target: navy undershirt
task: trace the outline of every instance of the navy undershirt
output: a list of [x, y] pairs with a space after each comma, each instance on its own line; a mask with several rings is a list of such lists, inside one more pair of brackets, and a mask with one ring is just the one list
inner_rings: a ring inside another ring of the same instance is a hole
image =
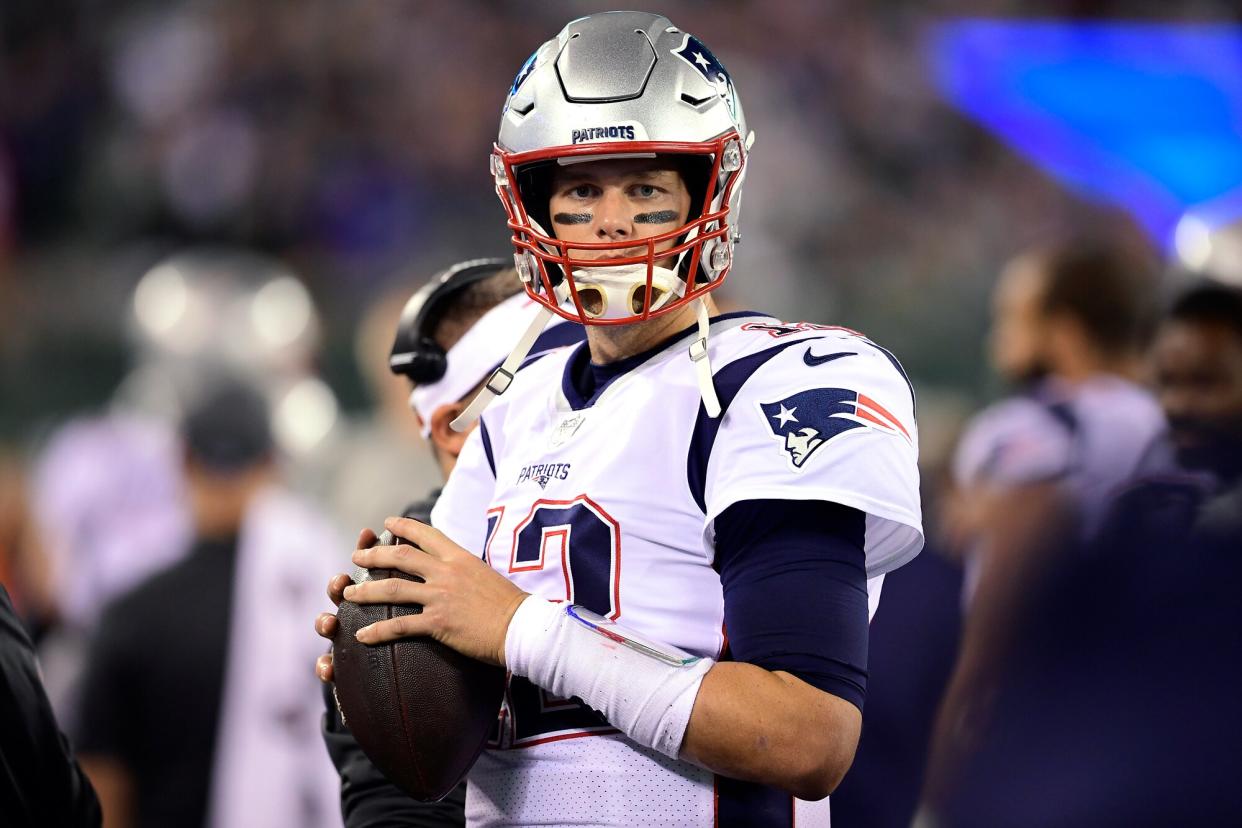
[[[865, 514], [858, 510], [826, 501], [750, 500], [733, 504], [715, 519], [715, 566], [721, 577], [729, 658], [775, 671], [779, 669], [862, 709], [866, 691], [868, 624], [867, 578], [865, 568]], [[611, 383], [667, 346], [667, 341], [654, 349], [603, 366], [592, 363], [585, 343], [571, 356], [563, 387], [574, 409], [590, 406]]]
[[862, 708], [865, 697], [867, 673], [868, 606], [864, 548], [865, 514], [855, 509], [825, 501], [752, 500], [731, 505], [715, 520], [716, 562], [723, 586], [725, 623], [729, 652], [733, 660], [791, 673], [807, 683]]

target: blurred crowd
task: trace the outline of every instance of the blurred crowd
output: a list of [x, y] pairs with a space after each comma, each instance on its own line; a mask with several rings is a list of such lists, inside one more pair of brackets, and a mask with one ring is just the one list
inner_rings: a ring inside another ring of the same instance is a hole
[[[448, 262], [508, 249], [486, 162], [504, 94], [528, 47], [596, 5], [576, 2], [272, 2], [84, 3], [16, 1], [0, 12], [0, 579], [34, 638], [52, 705], [100, 790], [126, 783], [114, 760], [155, 761], [178, 694], [207, 686], [220, 721], [258, 723], [255, 743], [236, 744], [201, 731], [199, 766], [143, 769], [174, 797], [247, 801], [245, 773], [218, 773], [238, 755], [289, 775], [299, 825], [333, 824], [334, 777], [318, 739], [319, 691], [310, 668], [317, 645], [309, 624], [355, 533], [435, 486], [440, 472], [405, 402], [409, 384], [387, 373], [386, 358], [403, 300]], [[1227, 18], [1228, 4], [1135, 2], [819, 3], [803, 0], [705, 5], [676, 0], [661, 10], [695, 30], [736, 73], [757, 136], [735, 277], [723, 288], [729, 303], [860, 329], [901, 357], [919, 393], [928, 549], [889, 580], [873, 629], [871, 687], [858, 761], [832, 803], [839, 825], [1145, 824], [1183, 808], [1188, 825], [1242, 820], [1225, 737], [1237, 734], [1239, 614], [1232, 604], [1242, 558], [1242, 288], [1167, 264], [1122, 212], [1079, 200], [949, 109], [933, 92], [921, 48], [929, 26], [957, 14]], [[240, 647], [232, 620], [262, 604], [300, 625]], [[194, 635], [212, 655], [191, 666], [166, 657]], [[258, 664], [269, 685], [239, 686], [240, 664]], [[130, 668], [156, 671], [145, 688], [126, 684]], [[286, 550], [269, 561], [245, 552], [257, 545]], [[260, 579], [279, 595], [232, 587]], [[189, 775], [200, 781], [191, 795], [176, 788]], [[303, 578], [275, 577], [292, 560]]]
[[[350, 356], [352, 327], [370, 298], [409, 263], [437, 267], [466, 247], [479, 254], [505, 252], [501, 212], [491, 196], [486, 160], [505, 92], [529, 45], [599, 4], [483, 2], [366, 3], [345, 13], [331, 2], [50, 3], [15, 0], [0, 11], [0, 250], [1, 434], [22, 434], [71, 407], [101, 401], [122, 372], [126, 357], [117, 322], [141, 272], [185, 243], [237, 243], [275, 253], [301, 275], [325, 315], [323, 367], [349, 409], [368, 403]], [[866, 4], [804, 2], [696, 4], [681, 0], [664, 4], [665, 14], [690, 18], [737, 75], [758, 137], [748, 191], [746, 242], [739, 249], [739, 271], [757, 275], [731, 286], [739, 301], [785, 316], [810, 306], [822, 317], [841, 317], [904, 354], [917, 377], [978, 392], [985, 376], [976, 354], [958, 347], [959, 337], [981, 336], [987, 285], [1007, 255], [1060, 229], [1090, 225], [1130, 232], [1121, 212], [1082, 203], [939, 101], [924, 56], [929, 27], [958, 15], [1229, 17], [1231, 4], [1199, 0], [1179, 4], [1069, 0]], [[52, 387], [37, 379], [53, 371], [72, 379]]]

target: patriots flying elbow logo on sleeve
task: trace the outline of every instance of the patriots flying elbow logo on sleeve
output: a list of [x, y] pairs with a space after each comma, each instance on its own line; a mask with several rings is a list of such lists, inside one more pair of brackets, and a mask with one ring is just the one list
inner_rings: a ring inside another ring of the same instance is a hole
[[852, 390], [841, 388], [820, 388], [803, 391], [774, 402], [760, 402], [759, 407], [775, 439], [782, 441], [794, 469], [801, 469], [812, 455], [827, 443], [855, 429], [866, 428], [902, 437], [910, 442], [910, 435], [900, 421], [871, 398]]

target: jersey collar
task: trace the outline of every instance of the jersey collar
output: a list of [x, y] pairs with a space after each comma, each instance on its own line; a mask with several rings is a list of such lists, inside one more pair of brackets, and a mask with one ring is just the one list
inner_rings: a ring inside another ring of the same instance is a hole
[[[690, 335], [697, 331], [697, 324], [692, 324], [665, 338], [654, 346], [638, 354], [601, 366], [590, 362], [589, 342], [584, 341], [573, 350], [566, 363], [562, 377], [561, 390], [571, 409], [576, 411], [592, 406], [614, 382]], [[737, 318], [750, 317], [770, 318], [769, 314], [753, 311], [737, 311], [715, 315], [710, 318], [711, 324]]]

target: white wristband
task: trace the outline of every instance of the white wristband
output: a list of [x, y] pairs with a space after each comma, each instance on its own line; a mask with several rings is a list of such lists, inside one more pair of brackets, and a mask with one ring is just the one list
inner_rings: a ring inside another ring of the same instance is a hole
[[505, 642], [505, 658], [510, 671], [563, 698], [578, 697], [634, 741], [677, 759], [702, 678], [714, 664], [713, 659], [696, 657], [677, 649], [649, 641], [581, 607], [552, 603], [534, 594], [523, 601], [510, 621]]

